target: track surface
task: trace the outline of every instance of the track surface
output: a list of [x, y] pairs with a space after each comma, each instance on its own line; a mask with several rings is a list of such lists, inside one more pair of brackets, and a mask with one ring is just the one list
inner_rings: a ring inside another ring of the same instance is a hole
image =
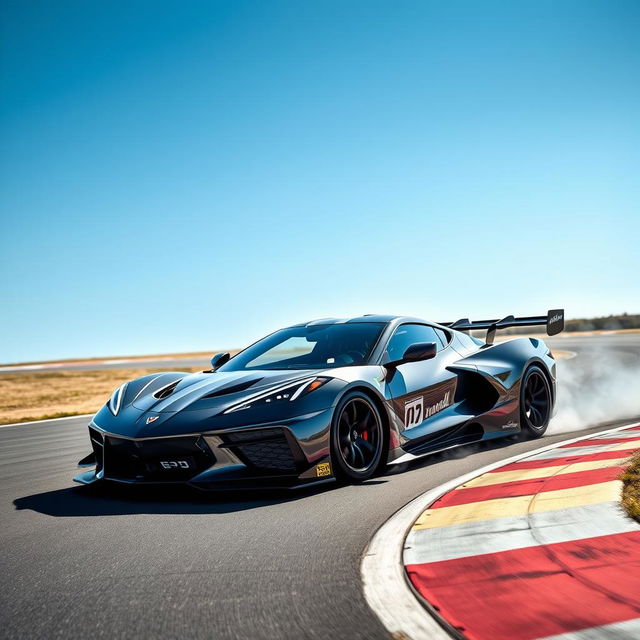
[[[597, 427], [528, 442], [511, 441], [463, 448], [428, 458], [401, 473], [388, 474], [359, 486], [331, 487], [304, 493], [212, 495], [182, 491], [118, 489], [96, 490], [71, 487], [76, 461], [89, 450], [84, 418], [0, 429], [0, 633], [1, 637], [210, 638], [389, 638], [364, 601], [359, 572], [361, 554], [376, 529], [395, 511], [423, 491], [489, 463], [557, 441], [594, 431]], [[561, 340], [553, 343], [579, 355], [561, 366], [582, 368], [598, 359], [601, 346], [618, 354], [627, 364], [640, 363], [640, 335]]]

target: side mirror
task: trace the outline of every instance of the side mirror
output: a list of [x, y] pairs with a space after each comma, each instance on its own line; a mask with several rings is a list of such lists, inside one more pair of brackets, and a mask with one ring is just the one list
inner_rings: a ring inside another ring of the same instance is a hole
[[220, 367], [226, 363], [230, 358], [230, 353], [216, 353], [211, 359], [212, 371], [216, 371]]
[[437, 348], [436, 343], [430, 342], [428, 343], [415, 343], [409, 346], [405, 351], [401, 359], [388, 363], [388, 365], [395, 366], [410, 362], [414, 362], [426, 360], [434, 358], [437, 352]]

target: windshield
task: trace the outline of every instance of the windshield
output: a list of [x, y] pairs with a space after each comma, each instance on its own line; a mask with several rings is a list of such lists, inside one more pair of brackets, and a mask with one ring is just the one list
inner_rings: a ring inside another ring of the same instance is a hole
[[322, 369], [353, 365], [365, 364], [385, 325], [381, 323], [350, 323], [346, 324], [318, 325], [287, 328], [280, 330], [261, 340], [237, 355], [226, 364], [220, 367], [219, 371], [296, 369]]

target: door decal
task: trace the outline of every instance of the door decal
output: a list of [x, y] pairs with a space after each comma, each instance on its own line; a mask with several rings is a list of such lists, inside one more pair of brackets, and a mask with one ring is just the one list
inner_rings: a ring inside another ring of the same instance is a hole
[[405, 410], [404, 419], [405, 427], [408, 428], [418, 425], [423, 421], [423, 395], [410, 401], [405, 403]]
[[408, 429], [418, 425], [450, 406], [454, 403], [457, 380], [455, 378], [437, 384], [421, 392], [405, 394], [393, 400], [393, 407], [398, 416], [404, 423], [404, 428]]
[[450, 399], [450, 392], [447, 391], [444, 397], [438, 402], [431, 406], [427, 407], [425, 414], [425, 419], [428, 418], [449, 406], [451, 404]]

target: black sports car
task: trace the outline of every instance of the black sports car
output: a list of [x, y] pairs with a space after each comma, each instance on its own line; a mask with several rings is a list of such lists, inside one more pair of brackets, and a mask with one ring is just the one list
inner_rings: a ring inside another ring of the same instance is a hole
[[[104, 480], [132, 483], [182, 482], [203, 489], [258, 487], [296, 487], [338, 478], [350, 481], [366, 480], [382, 467], [471, 442], [507, 436], [523, 430], [530, 437], [540, 437], [547, 428], [554, 407], [556, 368], [552, 353], [541, 339], [519, 336], [494, 345], [495, 330], [510, 327], [545, 325], [549, 336], [564, 329], [564, 310], [553, 310], [545, 316], [471, 322], [467, 320], [437, 324], [406, 317], [371, 315], [348, 319], [322, 319], [278, 330], [232, 357], [226, 353], [213, 356], [211, 370], [193, 374], [173, 372], [145, 376], [121, 385], [88, 425], [93, 451], [79, 465], [95, 467], [74, 478], [85, 485]], [[464, 332], [480, 329], [488, 330], [484, 342]]]

